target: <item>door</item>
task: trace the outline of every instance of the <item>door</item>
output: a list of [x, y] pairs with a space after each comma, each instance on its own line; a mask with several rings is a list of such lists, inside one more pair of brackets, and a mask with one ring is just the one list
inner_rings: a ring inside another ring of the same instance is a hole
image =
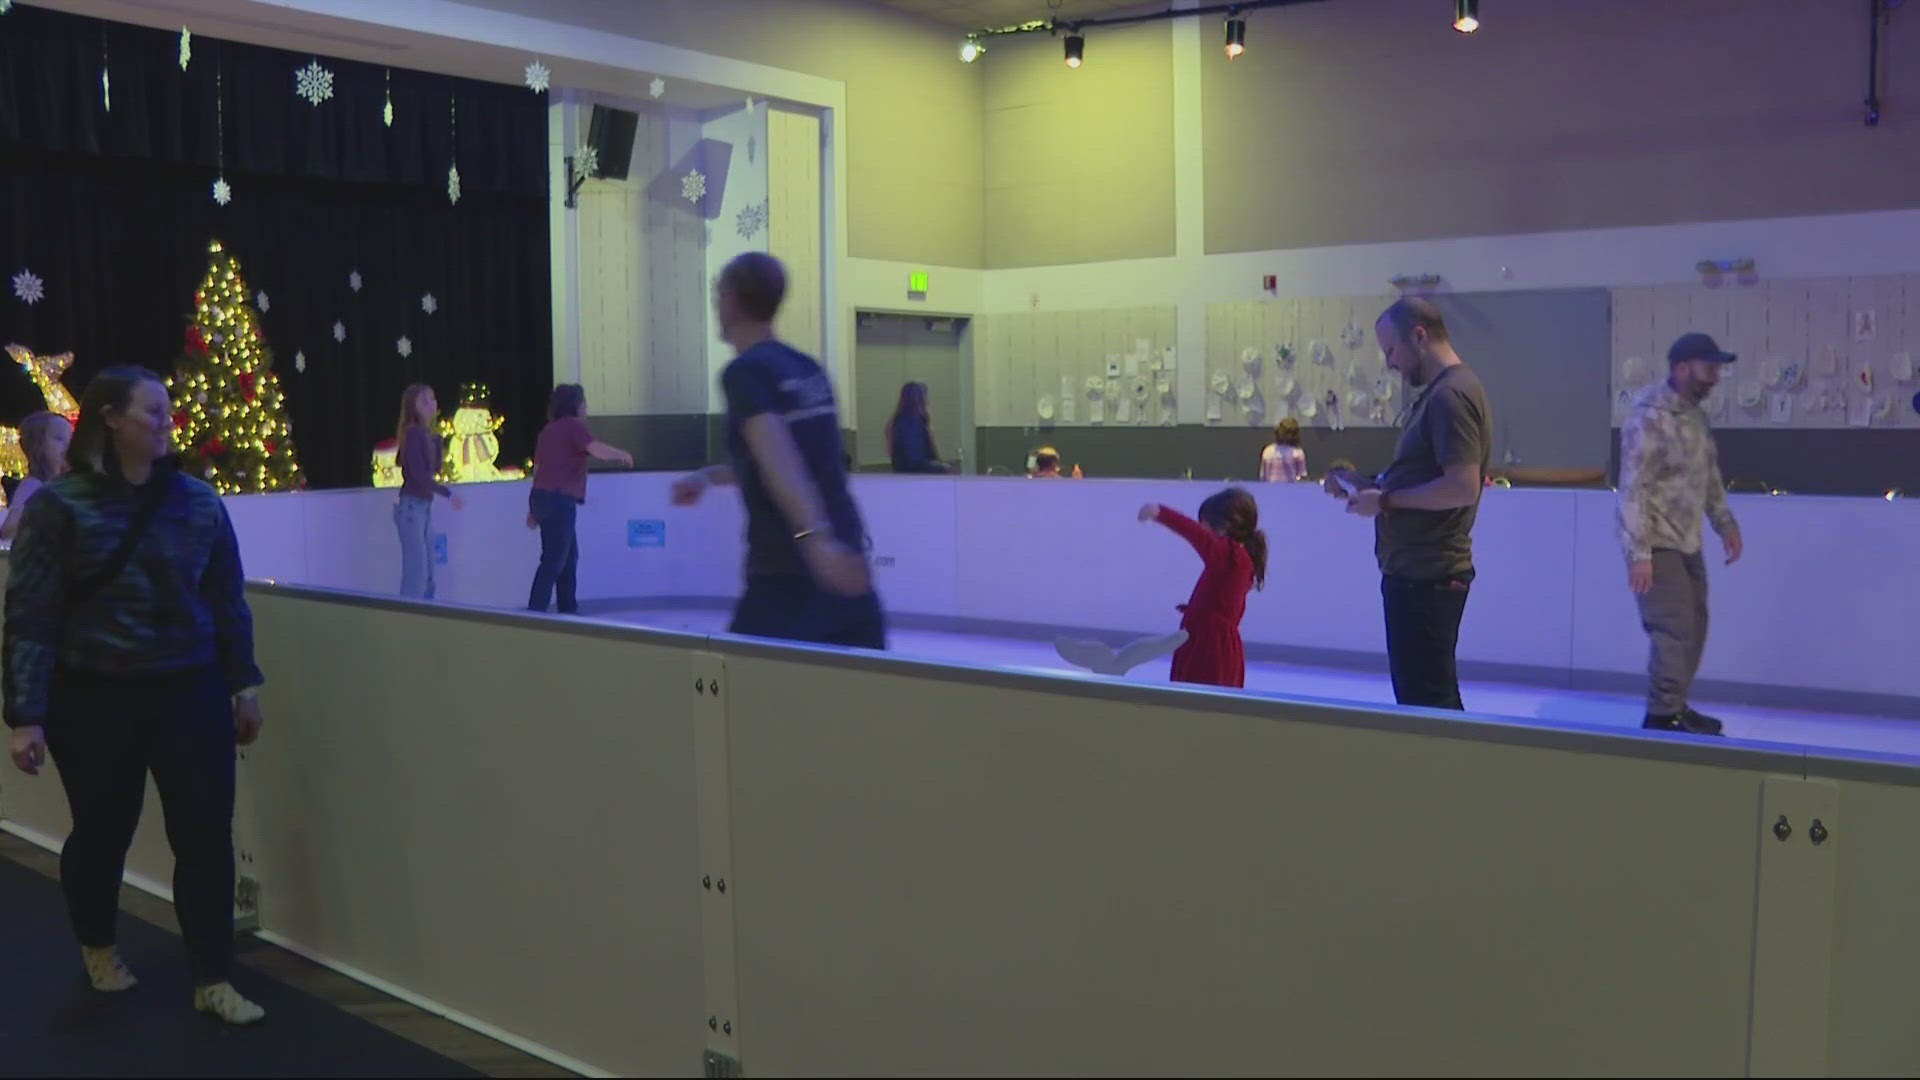
[[884, 430], [894, 412], [903, 384], [916, 380], [927, 385], [934, 441], [940, 457], [950, 465], [961, 464], [961, 471], [971, 471], [973, 434], [971, 425], [972, 387], [966, 356], [968, 319], [868, 313], [857, 314], [855, 372], [857, 387], [856, 463], [863, 469], [885, 469], [891, 462]]

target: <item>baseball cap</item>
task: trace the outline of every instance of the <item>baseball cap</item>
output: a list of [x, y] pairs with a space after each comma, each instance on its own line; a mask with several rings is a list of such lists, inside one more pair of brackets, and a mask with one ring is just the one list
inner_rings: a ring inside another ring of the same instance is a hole
[[1668, 356], [1669, 364], [1690, 360], [1704, 360], [1722, 363], [1732, 363], [1737, 359], [1736, 355], [1721, 350], [1713, 338], [1704, 333], [1695, 332], [1682, 335], [1670, 348]]

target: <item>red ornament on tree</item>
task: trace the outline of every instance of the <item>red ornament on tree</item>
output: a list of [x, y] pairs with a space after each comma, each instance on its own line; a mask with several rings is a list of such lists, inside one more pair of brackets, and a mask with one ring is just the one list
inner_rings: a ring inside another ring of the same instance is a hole
[[207, 343], [201, 328], [196, 324], [189, 324], [186, 333], [186, 343], [189, 351], [196, 353], [204, 354], [207, 350]]
[[173, 425], [176, 430], [183, 430], [188, 427], [190, 420], [189, 413], [184, 409], [176, 411], [173, 415]]
[[226, 448], [224, 443], [216, 436], [205, 441], [198, 450], [205, 457], [217, 457], [225, 453]]
[[270, 455], [274, 454], [277, 450], [277, 442], [272, 439], [268, 439], [263, 442], [263, 447], [266, 453]]
[[242, 372], [237, 377], [237, 382], [241, 389], [244, 397], [250, 404], [257, 399], [257, 376], [251, 372]]

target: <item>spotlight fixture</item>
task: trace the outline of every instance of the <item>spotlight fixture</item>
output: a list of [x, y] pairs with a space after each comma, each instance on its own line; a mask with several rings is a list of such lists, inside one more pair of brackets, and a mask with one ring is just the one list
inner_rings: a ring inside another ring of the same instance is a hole
[[1455, 14], [1453, 24], [1455, 30], [1464, 34], [1471, 34], [1477, 31], [1480, 25], [1477, 15], [1477, 0], [1455, 0]]
[[1082, 65], [1084, 50], [1084, 39], [1079, 33], [1071, 33], [1064, 40], [1064, 55], [1066, 65], [1072, 69], [1077, 69]]
[[984, 53], [985, 48], [976, 35], [969, 35], [961, 46], [959, 51], [960, 59], [966, 63], [973, 63]]
[[1225, 51], [1229, 60], [1235, 59], [1245, 51], [1246, 20], [1239, 15], [1238, 10], [1231, 10], [1225, 22]]

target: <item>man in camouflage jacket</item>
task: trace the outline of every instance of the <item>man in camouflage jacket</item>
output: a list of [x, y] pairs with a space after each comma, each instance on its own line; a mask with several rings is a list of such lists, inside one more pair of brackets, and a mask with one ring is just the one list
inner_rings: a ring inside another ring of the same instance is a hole
[[1642, 391], [1622, 429], [1618, 516], [1619, 537], [1629, 566], [1629, 585], [1637, 598], [1644, 627], [1651, 640], [1646, 728], [1709, 735], [1721, 734], [1721, 723], [1690, 708], [1688, 695], [1703, 654], [1708, 623], [1707, 580], [1702, 548], [1702, 520], [1707, 518], [1721, 538], [1729, 565], [1742, 555], [1742, 538], [1724, 492], [1714, 439], [1701, 403], [1718, 383], [1722, 367], [1736, 359], [1703, 333], [1688, 333], [1676, 341], [1669, 352], [1670, 378]]

